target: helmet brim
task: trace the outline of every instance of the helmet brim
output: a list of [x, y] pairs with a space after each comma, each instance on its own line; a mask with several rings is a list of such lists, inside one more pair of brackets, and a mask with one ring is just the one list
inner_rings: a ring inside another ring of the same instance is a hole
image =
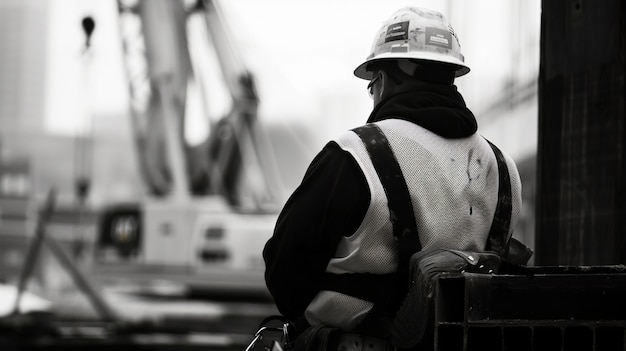
[[423, 61], [426, 63], [430, 62], [435, 63], [446, 63], [451, 64], [454, 68], [456, 78], [460, 77], [470, 72], [470, 68], [461, 61], [451, 57], [434, 53], [429, 53], [421, 52], [418, 57], [409, 54], [403, 55], [399, 55], [396, 53], [384, 53], [367, 60], [358, 66], [353, 72], [356, 77], [367, 80], [372, 80], [374, 72], [369, 68], [379, 62], [407, 59], [414, 61]]

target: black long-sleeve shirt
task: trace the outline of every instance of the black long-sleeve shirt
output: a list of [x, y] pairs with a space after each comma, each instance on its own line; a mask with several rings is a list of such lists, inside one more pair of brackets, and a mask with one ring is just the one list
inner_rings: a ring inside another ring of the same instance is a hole
[[333, 255], [337, 244], [342, 236], [354, 233], [362, 221], [370, 202], [370, 193], [366, 179], [353, 157], [334, 142], [329, 142], [315, 158], [310, 165], [301, 184], [290, 197], [279, 216], [275, 229], [274, 235], [267, 244], [263, 253], [266, 263], [266, 279], [268, 287], [280, 312], [286, 317], [295, 321], [302, 313], [308, 304], [319, 290], [328, 262]]

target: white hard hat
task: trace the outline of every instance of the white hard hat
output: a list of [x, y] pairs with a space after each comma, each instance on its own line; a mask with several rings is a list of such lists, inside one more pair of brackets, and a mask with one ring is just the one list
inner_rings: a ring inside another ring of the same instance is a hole
[[371, 80], [373, 73], [367, 68], [371, 63], [383, 60], [398, 59], [424, 60], [451, 64], [455, 72], [455, 78], [466, 74], [471, 70], [465, 65], [463, 56], [460, 50], [460, 45], [456, 34], [445, 18], [441, 13], [427, 9], [412, 7], [405, 7], [395, 12], [380, 28], [375, 37], [370, 54], [365, 61], [355, 69], [354, 74], [359, 78]]

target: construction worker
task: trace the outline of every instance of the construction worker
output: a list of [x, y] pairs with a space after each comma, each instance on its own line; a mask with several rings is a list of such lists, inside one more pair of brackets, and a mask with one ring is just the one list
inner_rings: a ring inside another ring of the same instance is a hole
[[[374, 106], [366, 125], [382, 132], [390, 146], [405, 181], [412, 208], [410, 215], [415, 222], [421, 251], [427, 252], [439, 249], [450, 249], [481, 252], [485, 250], [499, 199], [499, 185], [503, 175], [491, 144], [477, 133], [477, 121], [454, 84], [454, 80], [470, 71], [464, 60], [456, 33], [441, 13], [426, 9], [409, 7], [398, 10], [382, 26], [375, 36], [370, 56], [353, 71], [356, 77], [370, 81], [367, 86]], [[394, 286], [386, 279], [399, 269], [398, 249], [394, 235], [394, 218], [399, 214], [389, 210], [387, 190], [382, 184], [375, 164], [357, 128], [327, 143], [310, 165], [301, 183], [286, 203], [278, 219], [273, 236], [266, 244], [263, 254], [266, 265], [266, 282], [279, 311], [296, 325], [299, 332], [318, 326], [331, 326], [351, 336], [364, 335], [374, 348], [388, 349], [388, 325], [367, 317], [376, 302], [390, 295]], [[510, 179], [510, 223], [506, 235], [510, 238], [521, 206], [521, 185], [515, 162], [504, 153], [503, 159]]]

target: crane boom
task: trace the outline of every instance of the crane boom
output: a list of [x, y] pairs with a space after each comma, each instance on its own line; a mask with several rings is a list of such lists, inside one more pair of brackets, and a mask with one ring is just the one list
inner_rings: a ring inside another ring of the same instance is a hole
[[141, 168], [149, 193], [157, 195], [169, 194], [175, 197], [185, 197], [189, 191], [182, 137], [182, 123], [185, 109], [186, 89], [186, 82], [191, 73], [191, 66], [186, 42], [185, 25], [186, 16], [182, 2], [165, 0], [143, 1], [129, 3], [119, 0], [118, 5], [124, 55], [130, 90], [132, 118]]

